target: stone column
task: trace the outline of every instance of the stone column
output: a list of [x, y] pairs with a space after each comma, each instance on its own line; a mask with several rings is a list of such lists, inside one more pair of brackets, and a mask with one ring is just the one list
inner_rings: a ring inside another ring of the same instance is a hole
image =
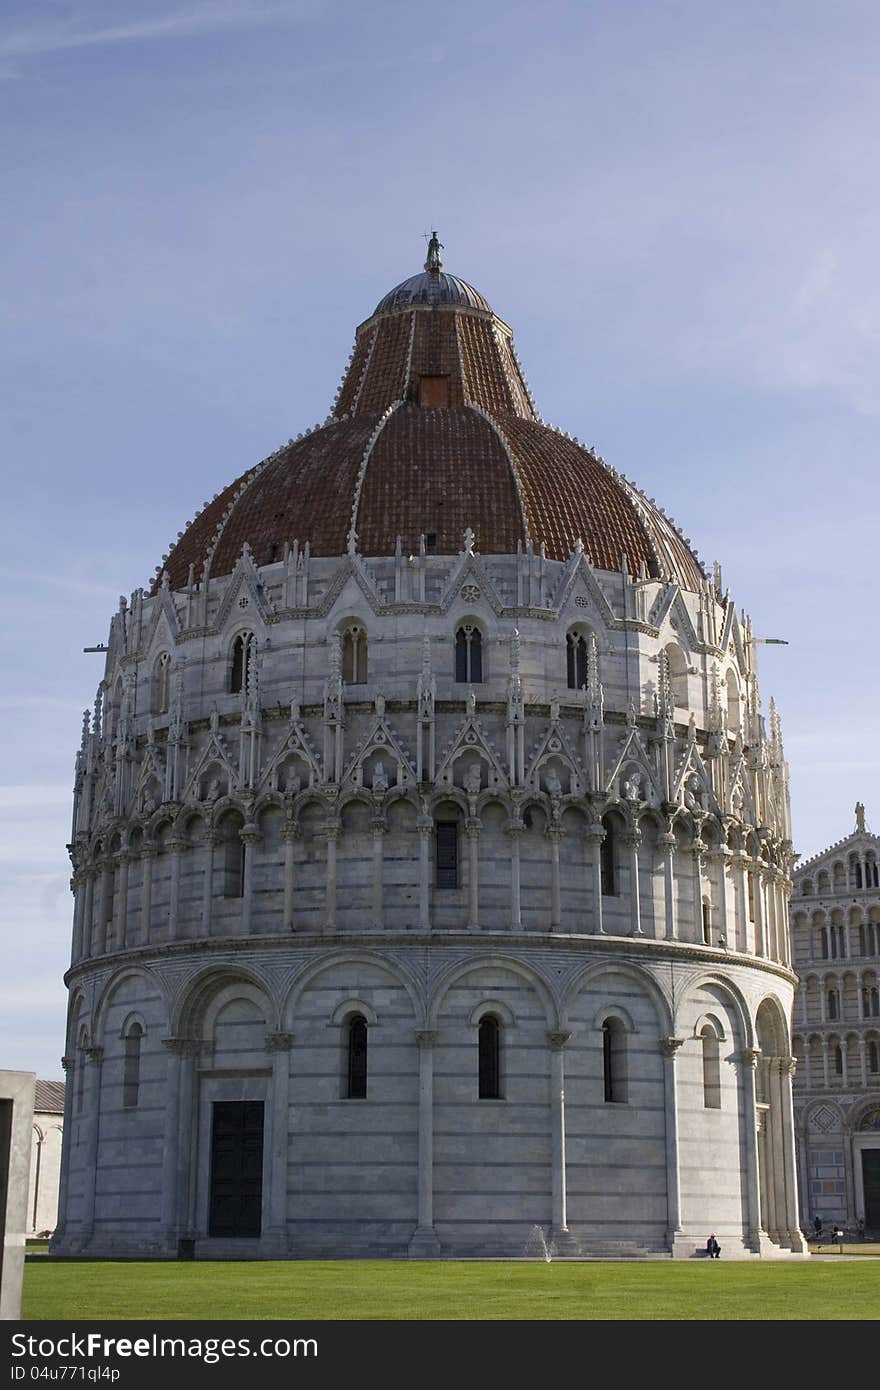
[[676, 1254], [676, 1243], [680, 1238], [682, 1229], [681, 1210], [677, 1105], [677, 1079], [675, 1063], [679, 1051], [685, 1039], [671, 1036], [660, 1040], [660, 1050], [664, 1060], [665, 1148], [666, 1162], [667, 1216], [667, 1244], [672, 1253]]
[[432, 1030], [418, 1030], [415, 1035], [419, 1051], [418, 1169], [418, 1212], [417, 1225], [409, 1245], [408, 1255], [419, 1258], [428, 1258], [440, 1254], [440, 1244], [433, 1226], [433, 1049], [437, 1033]]
[[768, 947], [764, 907], [763, 878], [760, 865], [760, 860], [755, 860], [753, 874], [755, 907], [756, 953], [766, 958], [768, 954]]
[[87, 1245], [93, 1234], [99, 1147], [102, 1066], [104, 1050], [100, 1045], [81, 1049], [79, 1065], [89, 1064], [88, 1106], [82, 1152], [81, 1171], [84, 1177], [82, 1231], [82, 1244]]
[[563, 838], [563, 831], [558, 825], [552, 824], [545, 830], [545, 837], [550, 846], [551, 862], [550, 928], [551, 931], [559, 931], [561, 924], [560, 856], [559, 851], [560, 842]]
[[295, 844], [301, 833], [299, 823], [294, 820], [287, 820], [283, 833], [284, 845], [284, 889], [283, 912], [283, 927], [285, 931], [294, 931], [295, 851]]
[[868, 1083], [867, 1056], [867, 1042], [865, 1038], [860, 1038], [858, 1042], [861, 1082], [862, 1089], [867, 1091]]
[[479, 839], [481, 827], [481, 821], [475, 816], [469, 816], [465, 822], [465, 832], [468, 841], [469, 857], [468, 898], [468, 921], [467, 926], [469, 930], [479, 930]]
[[214, 829], [208, 829], [204, 843], [204, 867], [202, 889], [201, 922], [201, 933], [204, 938], [209, 938], [211, 934], [211, 926], [213, 895], [214, 861], [215, 848], [220, 842], [221, 837]]
[[718, 907], [720, 922], [720, 930], [719, 935], [723, 937], [726, 944], [735, 944], [735, 935], [732, 943], [728, 920], [728, 902], [726, 862], [726, 854], [723, 848], [718, 847], [707, 856], [713, 865], [717, 867], [719, 900]]
[[74, 910], [73, 939], [71, 957], [71, 962], [74, 963], [86, 955], [83, 927], [85, 903], [85, 889], [86, 877], [82, 870], [75, 870], [71, 880], [71, 885], [74, 897]]
[[823, 1073], [823, 1084], [825, 1089], [829, 1089], [830, 1085], [829, 1056], [828, 1041], [827, 1037], [822, 1037], [821, 1042]]
[[176, 1254], [179, 1239], [186, 1222], [189, 1167], [189, 1146], [184, 1128], [193, 1120], [193, 1058], [199, 1050], [199, 1042], [186, 1038], [170, 1037], [161, 1041], [169, 1053], [164, 1098], [163, 1148], [162, 1153], [161, 1224], [163, 1240], [168, 1254]]
[[254, 892], [253, 886], [255, 851], [262, 841], [262, 836], [256, 824], [250, 823], [243, 826], [239, 834], [244, 846], [243, 870], [242, 935], [247, 937], [252, 931], [253, 904]]
[[568, 1233], [566, 1181], [564, 1085], [564, 1048], [571, 1036], [570, 1032], [547, 1032], [547, 1041], [550, 1048], [551, 1074], [551, 1141], [552, 1163], [551, 1186], [552, 1214], [551, 1230], [554, 1237]]
[[181, 851], [187, 843], [177, 835], [169, 839], [168, 846], [170, 853], [170, 879], [168, 916], [169, 940], [177, 940], [179, 933], [179, 897], [180, 893]]
[[104, 931], [103, 914], [104, 892], [104, 871], [102, 863], [94, 863], [90, 870], [90, 926], [91, 936], [90, 955], [94, 957], [103, 953], [104, 945], [103, 939]]
[[658, 837], [658, 845], [663, 853], [664, 878], [665, 939], [670, 940], [677, 940], [674, 865], [674, 857], [676, 845], [676, 837], [670, 830]]
[[430, 930], [430, 843], [434, 828], [433, 818], [422, 814], [417, 820], [417, 829], [419, 837], [419, 927], [423, 930]]
[[337, 930], [336, 913], [337, 871], [336, 865], [337, 857], [337, 841], [341, 827], [340, 822], [335, 819], [328, 819], [325, 824], [324, 831], [327, 843], [325, 902], [325, 932], [332, 933]]
[[371, 821], [372, 835], [372, 887], [371, 902], [373, 926], [377, 929], [381, 929], [383, 922], [383, 860], [384, 838], [387, 826], [384, 817], [376, 815]]
[[76, 1055], [64, 1055], [60, 1060], [65, 1076], [64, 1111], [63, 1115], [59, 1180], [58, 1219], [52, 1238], [52, 1248], [64, 1244], [67, 1234], [67, 1198], [70, 1174], [70, 1157], [73, 1138], [74, 1114], [74, 1102], [76, 1086]]
[[142, 870], [141, 909], [141, 937], [140, 944], [144, 945], [149, 944], [150, 938], [153, 867], [153, 856], [152, 847], [146, 845], [141, 852]]
[[513, 818], [504, 827], [510, 843], [511, 906], [511, 926], [514, 931], [522, 931], [520, 842], [524, 827], [524, 823], [519, 818]]
[[291, 1032], [267, 1033], [265, 1048], [272, 1066], [271, 1109], [271, 1157], [267, 1228], [264, 1233], [263, 1243], [267, 1253], [273, 1253], [280, 1259], [287, 1254], [288, 1149], [289, 1135], [289, 1100], [290, 1050], [293, 1039]]
[[743, 1115], [745, 1146], [745, 1173], [747, 1216], [747, 1245], [753, 1252], [759, 1252], [762, 1221], [761, 1191], [758, 1129], [759, 1121], [756, 1099], [756, 1076], [760, 1053], [757, 1049], [745, 1049], [736, 1059], [739, 1066], [743, 1100]]
[[643, 935], [641, 927], [639, 873], [638, 852], [641, 842], [641, 834], [637, 829], [621, 835], [621, 843], [629, 848], [630, 872], [630, 909], [631, 935], [637, 937]]
[[122, 851], [117, 857], [118, 875], [118, 889], [114, 898], [115, 919], [114, 928], [115, 942], [118, 948], [124, 949], [127, 943], [128, 895], [129, 857], [127, 851]]
[[738, 853], [733, 856], [733, 862], [738, 878], [737, 909], [738, 935], [738, 949], [746, 953], [754, 953], [754, 942], [752, 938], [748, 904], [748, 888], [746, 858], [742, 853]]
[[694, 921], [693, 926], [694, 932], [693, 941], [702, 944], [704, 939], [703, 926], [703, 919], [702, 862], [705, 849], [702, 841], [696, 841], [691, 845], [692, 865], [692, 890]]
[[792, 1086], [797, 1063], [793, 1057], [778, 1059], [779, 1089], [781, 1108], [781, 1121], [782, 1143], [781, 1156], [784, 1167], [785, 1206], [787, 1237], [789, 1246], [793, 1252], [804, 1252], [806, 1247], [800, 1228], [797, 1187], [796, 1148]]
[[767, 1090], [769, 1105], [769, 1152], [771, 1168], [772, 1204], [772, 1224], [769, 1233], [774, 1242], [781, 1245], [786, 1243], [788, 1226], [786, 1202], [783, 1110], [783, 1101], [779, 1058], [767, 1058]]
[[602, 905], [601, 864], [601, 846], [605, 838], [606, 831], [600, 822], [594, 822], [585, 833], [585, 839], [591, 850], [592, 899], [594, 920], [594, 933], [604, 935]]

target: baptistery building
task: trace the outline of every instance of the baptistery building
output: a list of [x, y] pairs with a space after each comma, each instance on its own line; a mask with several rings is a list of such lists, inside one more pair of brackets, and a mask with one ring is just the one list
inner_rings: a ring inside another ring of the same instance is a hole
[[760, 715], [752, 625], [660, 507], [589, 448], [539, 417], [507, 325], [475, 288], [444, 270], [435, 235], [424, 270], [390, 290], [360, 326], [330, 416], [225, 486], [176, 537], [149, 586], [122, 600], [110, 624], [104, 676], [77, 755], [72, 851], [74, 900], [59, 1253], [200, 1257], [521, 1255], [545, 1240], [559, 1255], [695, 1255], [713, 1230], [728, 1258], [801, 1254], [792, 1101], [789, 797], [778, 715]]

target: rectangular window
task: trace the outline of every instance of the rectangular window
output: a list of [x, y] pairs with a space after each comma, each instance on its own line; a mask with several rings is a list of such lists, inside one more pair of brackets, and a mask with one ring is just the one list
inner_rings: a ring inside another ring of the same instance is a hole
[[440, 889], [454, 889], [458, 887], [458, 823], [453, 822], [438, 822], [436, 828], [436, 870], [435, 879], [436, 887]]
[[419, 380], [419, 404], [424, 407], [443, 407], [449, 405], [449, 378], [445, 376], [422, 376]]

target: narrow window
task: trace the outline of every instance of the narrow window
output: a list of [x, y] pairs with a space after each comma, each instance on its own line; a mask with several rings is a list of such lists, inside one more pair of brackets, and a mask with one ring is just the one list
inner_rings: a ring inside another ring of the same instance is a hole
[[828, 1014], [829, 1020], [835, 1020], [839, 1018], [839, 997], [836, 989], [829, 989], [827, 998]]
[[584, 635], [572, 630], [567, 635], [567, 684], [570, 689], [583, 689], [587, 684], [587, 677], [588, 665], [587, 654], [588, 650], [587, 639]]
[[154, 669], [153, 678], [153, 691], [152, 710], [155, 715], [160, 715], [168, 712], [170, 697], [170, 674], [171, 668], [170, 655], [162, 652], [157, 659]]
[[703, 1084], [704, 1108], [721, 1108], [720, 1050], [718, 1037], [710, 1025], [706, 1025], [701, 1032]]
[[498, 1019], [491, 1015], [486, 1015], [480, 1020], [478, 1041], [479, 1055], [479, 1099], [500, 1099], [500, 1041], [501, 1031]]
[[354, 1015], [348, 1022], [347, 1077], [347, 1099], [365, 1099], [367, 1094], [367, 1024], [362, 1015]]
[[828, 931], [826, 927], [820, 928], [821, 950], [821, 957], [824, 961], [830, 958]]
[[457, 683], [477, 684], [483, 682], [482, 651], [482, 635], [480, 630], [475, 624], [465, 623], [457, 629], [455, 641], [455, 679]]
[[436, 826], [435, 863], [435, 884], [438, 889], [454, 889], [458, 887], [458, 824], [454, 821], [439, 821]]
[[863, 1011], [865, 1017], [876, 1017], [880, 1016], [880, 994], [877, 987], [867, 987], [863, 989]]
[[133, 1022], [130, 1026], [124, 1042], [123, 1107], [132, 1108], [137, 1107], [140, 1076], [141, 1046], [143, 1030], [139, 1022]]
[[604, 1097], [605, 1103], [622, 1103], [626, 1101], [626, 1048], [625, 1033], [621, 1024], [616, 1019], [607, 1019], [602, 1027], [603, 1049]]
[[834, 1046], [834, 1067], [836, 1075], [842, 1076], [843, 1072], [843, 1055], [841, 1046], [839, 1044]]
[[244, 859], [246, 847], [234, 825], [227, 829], [224, 847], [224, 881], [223, 896], [227, 898], [242, 898], [244, 889]]
[[756, 905], [755, 901], [756, 895], [755, 875], [749, 871], [748, 878], [748, 910], [749, 920], [754, 922], [756, 915]]
[[868, 1045], [868, 1071], [874, 1074], [880, 1072], [880, 1044], [874, 1040], [869, 1040]]
[[703, 943], [707, 945], [711, 945], [711, 908], [708, 899], [704, 898], [702, 902], [702, 925]]
[[343, 634], [342, 655], [342, 678], [345, 685], [365, 684], [367, 680], [367, 632], [361, 624], [353, 623], [348, 626]]
[[615, 868], [616, 858], [613, 829], [610, 824], [604, 823], [605, 836], [601, 843], [600, 856], [601, 891], [603, 896], [616, 896], [617, 890]]
[[253, 638], [251, 634], [241, 634], [235, 638], [233, 646], [229, 688], [231, 693], [238, 693], [247, 688], [250, 667], [253, 651]]

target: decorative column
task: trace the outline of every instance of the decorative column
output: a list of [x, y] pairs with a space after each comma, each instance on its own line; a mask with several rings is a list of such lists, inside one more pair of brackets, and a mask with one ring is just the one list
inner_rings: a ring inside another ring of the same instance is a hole
[[173, 941], [178, 938], [181, 851], [186, 845], [186, 841], [178, 836], [172, 836], [167, 843], [170, 853], [170, 877], [168, 919], [169, 939]]
[[621, 836], [622, 843], [628, 847], [630, 859], [630, 907], [631, 935], [638, 937], [643, 935], [640, 917], [640, 897], [638, 852], [642, 838], [639, 830], [635, 829]]
[[745, 1174], [747, 1206], [747, 1245], [754, 1252], [759, 1252], [762, 1222], [759, 1144], [759, 1125], [760, 1119], [757, 1107], [756, 1082], [758, 1063], [761, 1055], [758, 1049], [745, 1049], [736, 1059], [739, 1066], [742, 1091], [745, 1146]]
[[781, 1108], [780, 1116], [782, 1139], [781, 1157], [784, 1169], [785, 1207], [787, 1242], [793, 1252], [805, 1252], [806, 1246], [800, 1229], [797, 1190], [796, 1150], [792, 1086], [793, 1079], [797, 1064], [793, 1057], [777, 1059]]
[[518, 818], [512, 818], [504, 827], [510, 843], [511, 908], [511, 926], [514, 931], [522, 931], [521, 898], [521, 874], [520, 845], [521, 837], [525, 827], [523, 821]]
[[822, 1037], [821, 1042], [823, 1073], [823, 1084], [825, 1089], [829, 1089], [830, 1085], [829, 1060], [829, 1056], [828, 1041], [827, 1037]]
[[677, 1079], [675, 1062], [679, 1051], [685, 1040], [677, 1037], [670, 1036], [660, 1040], [660, 1050], [664, 1060], [665, 1141], [667, 1205], [667, 1245], [674, 1256], [692, 1253], [687, 1243], [681, 1244], [682, 1231], [677, 1110]]
[[272, 1069], [271, 1110], [271, 1154], [268, 1223], [262, 1242], [266, 1252], [283, 1258], [287, 1253], [288, 1150], [289, 1130], [289, 1100], [290, 1050], [294, 1036], [287, 1032], [267, 1033], [265, 1047]]
[[726, 863], [726, 853], [722, 847], [709, 852], [707, 857], [711, 864], [717, 868], [719, 897], [718, 906], [720, 921], [720, 935], [724, 940], [725, 944], [730, 944], [730, 936], [728, 924], [728, 901]]
[[559, 847], [564, 835], [562, 828], [555, 824], [550, 824], [545, 831], [545, 837], [550, 846], [551, 860], [551, 882], [550, 931], [558, 931], [561, 925], [560, 857], [559, 852]]
[[867, 1043], [865, 1038], [860, 1038], [858, 1041], [861, 1081], [862, 1090], [867, 1090], [868, 1082], [867, 1057]]
[[340, 820], [328, 817], [324, 829], [327, 844], [325, 902], [325, 932], [332, 933], [336, 931], [337, 849], [337, 841], [341, 827]]
[[417, 829], [419, 837], [419, 928], [426, 931], [430, 929], [430, 843], [434, 828], [433, 818], [423, 814], [417, 818]]
[[418, 1214], [417, 1225], [408, 1248], [409, 1255], [418, 1258], [430, 1258], [440, 1253], [440, 1244], [433, 1226], [433, 1049], [437, 1033], [432, 1030], [418, 1030], [415, 1035], [419, 1051], [418, 1169]]
[[747, 953], [754, 953], [754, 943], [750, 938], [750, 923], [748, 907], [748, 897], [747, 864], [745, 855], [741, 852], [737, 852], [733, 857], [733, 863], [737, 874], [738, 884], [737, 903], [738, 945], [740, 950]]
[[674, 865], [674, 857], [676, 845], [676, 837], [670, 830], [658, 837], [658, 845], [663, 853], [664, 878], [665, 940], [677, 940]]
[[284, 888], [283, 911], [283, 930], [292, 932], [294, 928], [295, 849], [296, 841], [300, 838], [301, 830], [299, 822], [291, 818], [286, 821], [283, 833], [284, 847]]
[[161, 1040], [169, 1053], [164, 1098], [161, 1227], [167, 1253], [176, 1255], [181, 1232], [186, 1226], [190, 1149], [186, 1128], [193, 1120], [193, 1059], [200, 1049], [200, 1044], [193, 1039], [172, 1037]]
[[755, 922], [756, 935], [755, 952], [766, 958], [768, 954], [764, 905], [763, 879], [760, 860], [755, 859], [754, 863], [753, 880], [754, 884]]
[[82, 870], [76, 868], [70, 882], [74, 897], [74, 910], [73, 943], [71, 957], [73, 964], [87, 954], [87, 943], [84, 939], [84, 925], [85, 915], [87, 874]]
[[701, 839], [693, 842], [691, 846], [692, 870], [693, 928], [694, 933], [692, 940], [698, 943], [703, 943], [704, 939], [702, 909], [703, 905], [702, 866], [705, 847]]
[[594, 822], [585, 833], [585, 839], [591, 851], [592, 898], [594, 922], [594, 933], [604, 935], [602, 908], [601, 860], [601, 846], [605, 838], [606, 831], [600, 822]]
[[377, 929], [381, 929], [383, 921], [383, 858], [384, 838], [387, 827], [386, 819], [380, 815], [375, 815], [371, 821], [372, 835], [372, 894], [371, 901], [373, 926]]
[[255, 853], [256, 848], [262, 841], [262, 836], [256, 824], [248, 823], [243, 826], [239, 834], [244, 845], [243, 870], [242, 936], [250, 935], [252, 928], [253, 904], [253, 877]]
[[482, 824], [477, 816], [469, 816], [465, 821], [465, 833], [467, 837], [469, 853], [468, 920], [467, 926], [469, 930], [479, 930], [479, 838]]
[[769, 1233], [776, 1244], [782, 1245], [787, 1241], [787, 1223], [783, 1126], [783, 1102], [779, 1058], [773, 1057], [766, 1060], [769, 1131], [770, 1180], [769, 1185], [773, 1193], [771, 1205], [772, 1213]]
[[212, 906], [213, 901], [214, 860], [215, 848], [220, 842], [221, 837], [217, 831], [208, 829], [204, 843], [204, 865], [202, 890], [201, 921], [201, 933], [204, 938], [209, 938], [211, 933]]
[[88, 1108], [83, 1145], [81, 1168], [84, 1178], [82, 1231], [82, 1243], [86, 1247], [93, 1233], [97, 1176], [100, 1122], [102, 1065], [104, 1050], [102, 1046], [91, 1046], [80, 1050], [84, 1059], [78, 1063], [83, 1066], [86, 1058], [89, 1065]]
[[114, 897], [114, 940], [118, 948], [124, 949], [127, 943], [126, 938], [126, 931], [128, 915], [127, 905], [128, 895], [129, 855], [124, 849], [116, 856], [116, 863], [118, 871], [118, 889]]
[[153, 867], [153, 846], [145, 844], [141, 852], [142, 870], [141, 911], [141, 945], [149, 944], [150, 938]]
[[89, 870], [90, 882], [90, 910], [89, 914], [91, 938], [90, 955], [94, 957], [103, 953], [103, 930], [104, 874], [103, 863], [94, 863]]
[[66, 1242], [67, 1230], [67, 1195], [69, 1186], [71, 1154], [74, 1120], [74, 1100], [76, 1088], [76, 1055], [64, 1055], [61, 1059], [61, 1065], [65, 1075], [64, 1110], [63, 1114], [59, 1179], [58, 1218], [51, 1242], [53, 1251]]
[[564, 1087], [564, 1048], [571, 1036], [570, 1031], [547, 1032], [547, 1040], [550, 1050], [551, 1072], [551, 1191], [552, 1213], [551, 1230], [553, 1238], [568, 1235], [566, 1180]]

